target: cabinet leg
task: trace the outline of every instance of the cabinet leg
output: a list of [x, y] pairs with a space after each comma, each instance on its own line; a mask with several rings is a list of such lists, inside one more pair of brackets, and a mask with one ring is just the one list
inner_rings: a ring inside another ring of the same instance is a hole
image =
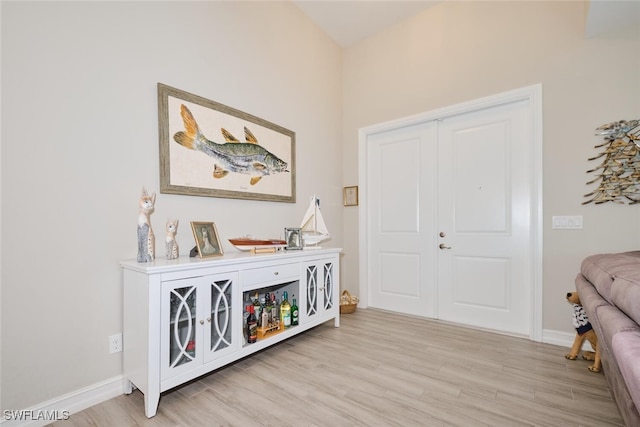
[[145, 407], [145, 414], [148, 419], [156, 415], [159, 402], [160, 394], [158, 393], [148, 393], [144, 395]]
[[336, 327], [336, 328], [340, 326], [340, 317], [339, 315], [335, 317], [334, 322], [334, 327]]
[[124, 379], [123, 390], [124, 394], [128, 395], [132, 393], [133, 389], [133, 384], [128, 379]]

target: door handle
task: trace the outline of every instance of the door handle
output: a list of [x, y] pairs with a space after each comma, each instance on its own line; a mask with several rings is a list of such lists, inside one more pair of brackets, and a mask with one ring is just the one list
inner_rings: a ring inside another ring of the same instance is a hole
[[446, 246], [444, 243], [442, 243], [438, 245], [441, 250], [450, 249], [452, 248], [450, 246]]

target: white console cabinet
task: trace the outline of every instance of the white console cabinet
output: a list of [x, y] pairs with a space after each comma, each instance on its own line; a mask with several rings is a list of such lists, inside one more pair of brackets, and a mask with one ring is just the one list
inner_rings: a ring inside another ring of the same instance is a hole
[[[174, 260], [159, 259], [148, 263], [139, 263], [134, 260], [122, 261], [124, 306], [123, 315], [123, 365], [127, 394], [136, 386], [144, 394], [146, 417], [152, 417], [156, 414], [161, 393], [320, 324], [333, 319], [335, 326], [339, 327], [339, 261], [340, 249], [319, 249], [315, 250], [282, 251], [271, 254], [234, 253], [214, 258], [181, 258]], [[295, 296], [298, 303], [300, 316], [299, 325], [266, 334], [255, 343], [247, 343], [244, 327], [244, 312], [251, 296], [267, 292], [282, 296], [284, 291], [288, 291], [290, 303]]]

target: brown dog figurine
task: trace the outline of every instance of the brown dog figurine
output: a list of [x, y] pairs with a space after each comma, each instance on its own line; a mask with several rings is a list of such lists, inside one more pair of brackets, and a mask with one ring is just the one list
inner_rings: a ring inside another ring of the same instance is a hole
[[568, 360], [576, 360], [586, 338], [596, 353], [589, 351], [584, 352], [582, 356], [584, 360], [594, 361], [593, 365], [589, 366], [588, 369], [593, 372], [601, 372], [601, 364], [600, 353], [598, 347], [597, 337], [580, 302], [578, 294], [576, 291], [566, 293], [566, 299], [573, 307], [573, 324], [576, 329], [576, 336], [570, 353], [565, 355]]

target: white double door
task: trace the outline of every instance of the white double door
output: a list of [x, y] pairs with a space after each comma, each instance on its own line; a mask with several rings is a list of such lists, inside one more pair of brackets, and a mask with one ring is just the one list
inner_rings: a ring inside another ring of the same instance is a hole
[[528, 101], [515, 101], [369, 134], [366, 139], [366, 257], [368, 306], [517, 334], [530, 335], [532, 302], [531, 235], [533, 135]]

